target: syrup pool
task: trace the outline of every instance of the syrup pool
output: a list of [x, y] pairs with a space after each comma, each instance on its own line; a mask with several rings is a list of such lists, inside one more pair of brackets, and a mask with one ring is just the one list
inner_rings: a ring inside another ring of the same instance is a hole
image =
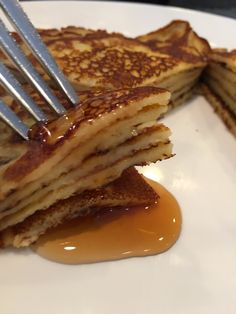
[[61, 263], [70, 264], [78, 264], [123, 259], [123, 258], [152, 255], [164, 252], [170, 248], [177, 240], [180, 234], [181, 228], [181, 213], [180, 208], [174, 196], [161, 185], [153, 181], [146, 179], [148, 183], [156, 190], [160, 197], [158, 203], [154, 205], [145, 207], [141, 206], [126, 208], [111, 208], [103, 209], [90, 216], [76, 218], [51, 230], [41, 237], [32, 247], [37, 254], [49, 260]]

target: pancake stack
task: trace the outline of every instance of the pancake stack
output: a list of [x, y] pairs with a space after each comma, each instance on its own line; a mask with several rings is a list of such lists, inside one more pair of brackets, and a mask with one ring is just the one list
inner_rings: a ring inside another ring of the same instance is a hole
[[[60, 201], [68, 199], [74, 195], [99, 188], [118, 178], [124, 170], [134, 165], [141, 165], [167, 158], [171, 156], [172, 146], [169, 140], [170, 130], [156, 120], [167, 110], [170, 97], [170, 93], [162, 89], [151, 87], [139, 87], [130, 89], [121, 89], [108, 92], [89, 92], [82, 102], [75, 107], [68, 110], [67, 115], [53, 120], [46, 125], [35, 124], [30, 133], [30, 141], [22, 141], [14, 135], [9, 137], [4, 133], [1, 143], [0, 192], [0, 230], [4, 230], [21, 222], [39, 211], [47, 211]], [[13, 106], [14, 102], [9, 105]], [[7, 244], [3, 241], [3, 245]]]
[[191, 97], [198, 81], [200, 74], [207, 64], [207, 58], [210, 48], [207, 42], [194, 33], [188, 22], [181, 21], [175, 21], [163, 28], [149, 34], [132, 39], [116, 33], [109, 33], [100, 30], [96, 31], [73, 27], [64, 28], [58, 32], [55, 30], [46, 30], [42, 31], [42, 35], [50, 50], [60, 66], [77, 90], [96, 88], [114, 89], [124, 87], [130, 87], [150, 85], [168, 89], [172, 94], [171, 102], [169, 108], [177, 106], [181, 104]]
[[[151, 33], [134, 38], [129, 38], [117, 33], [110, 33], [100, 30], [92, 30], [79, 27], [67, 27], [59, 30], [55, 29], [51, 29], [39, 30], [41, 36], [47, 46], [60, 67], [70, 81], [78, 91], [96, 89], [115, 90], [119, 88], [130, 88], [150, 85], [168, 89], [172, 94], [172, 98], [170, 104], [170, 108], [177, 106], [181, 104], [191, 97], [198, 81], [200, 74], [207, 64], [207, 58], [210, 48], [207, 41], [198, 36], [192, 29], [188, 23], [184, 21], [174, 21], [165, 27]], [[49, 79], [28, 49], [21, 41], [17, 34], [13, 34], [25, 52], [45, 79]], [[8, 66], [13, 67], [13, 65], [6, 60]]]
[[212, 105], [218, 115], [219, 115], [233, 135], [236, 136], [236, 50], [228, 51], [224, 49], [214, 49], [210, 57], [210, 61], [203, 78], [205, 83], [203, 86], [203, 92], [206, 97]]

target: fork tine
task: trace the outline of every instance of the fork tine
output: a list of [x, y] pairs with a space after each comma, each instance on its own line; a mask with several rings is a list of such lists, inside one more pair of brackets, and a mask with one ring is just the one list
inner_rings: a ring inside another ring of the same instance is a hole
[[0, 4], [11, 22], [31, 49], [34, 54], [48, 73], [57, 83], [59, 87], [63, 90], [65, 94], [68, 98], [74, 105], [78, 104], [79, 100], [78, 96], [63, 74], [58, 67], [56, 63], [48, 51], [46, 47], [42, 41], [39, 35], [30, 21], [17, 0], [0, 0]]
[[40, 93], [52, 108], [59, 114], [65, 114], [65, 109], [58, 100], [48, 87], [47, 85], [41, 77], [35, 70], [33, 66], [25, 56], [12, 37], [8, 32], [5, 26], [0, 19], [0, 43], [3, 50], [11, 59], [17, 66], [17, 67], [21, 69], [26, 76], [33, 84]]
[[37, 121], [46, 121], [47, 119], [46, 115], [45, 115], [39, 107], [35, 105], [35, 104], [31, 98], [24, 90], [21, 86], [20, 84], [6, 67], [1, 63], [0, 64], [0, 84], [17, 100], [26, 108]]
[[4, 102], [0, 100], [0, 118], [3, 120], [13, 129], [25, 139], [28, 140], [28, 128], [20, 119]]

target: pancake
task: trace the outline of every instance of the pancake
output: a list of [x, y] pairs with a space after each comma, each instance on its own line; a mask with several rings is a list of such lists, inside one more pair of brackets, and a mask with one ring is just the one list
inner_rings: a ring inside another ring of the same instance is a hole
[[[196, 84], [201, 73], [207, 63], [207, 56], [210, 49], [208, 43], [193, 32], [188, 22], [182, 21], [175, 21], [165, 27], [151, 33], [134, 38], [129, 38], [117, 33], [111, 33], [101, 30], [94, 30], [77, 27], [68, 27], [60, 29], [51, 29], [39, 30], [42, 38], [60, 67], [70, 81], [79, 92], [84, 90], [99, 89], [113, 90], [121, 88], [130, 88], [149, 85], [166, 88], [173, 94], [177, 92], [183, 95], [186, 88]], [[18, 36], [14, 34], [17, 40], [40, 73], [49, 80], [46, 74], [27, 48], [21, 41]], [[175, 107], [175, 98], [173, 98], [170, 104], [170, 108]], [[7, 64], [12, 67], [12, 63]]]
[[83, 101], [75, 108], [69, 109], [67, 115], [52, 121], [45, 125], [37, 125], [33, 127], [30, 136], [31, 140], [26, 142], [11, 138], [6, 144], [6, 139], [2, 141], [2, 163], [0, 169], [0, 178], [1, 182], [0, 191], [0, 230], [19, 223], [39, 210], [45, 210], [62, 199], [67, 199], [75, 194], [79, 194], [86, 190], [93, 190], [117, 179], [125, 169], [133, 165], [141, 165], [171, 157], [172, 146], [169, 139], [170, 130], [155, 120], [166, 111], [170, 97], [170, 93], [162, 89], [151, 87], [139, 87], [130, 89], [122, 89], [115, 91], [90, 93], [88, 98]]
[[203, 87], [203, 91], [210, 103], [232, 133], [232, 134], [236, 135], [236, 69], [236, 50], [228, 51], [224, 49], [214, 49], [210, 56], [210, 60], [209, 64], [204, 73], [203, 80], [207, 86]]
[[110, 207], [110, 208], [123, 206], [150, 205], [156, 203], [158, 200], [158, 196], [155, 192], [138, 173], [134, 168], [130, 168], [125, 170], [120, 177], [111, 183], [101, 188], [84, 192], [80, 194], [77, 194], [67, 199], [60, 201], [53, 205], [45, 211], [43, 210], [37, 212], [20, 223], [8, 228], [1, 233], [0, 234], [0, 246], [3, 247], [10, 246], [19, 247], [28, 246], [34, 242], [49, 229], [54, 227], [77, 216], [86, 215], [90, 212], [94, 212], [100, 209]]

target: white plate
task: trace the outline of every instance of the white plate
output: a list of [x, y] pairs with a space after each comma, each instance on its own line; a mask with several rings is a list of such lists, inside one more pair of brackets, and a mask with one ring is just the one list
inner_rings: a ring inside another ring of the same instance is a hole
[[[164, 254], [145, 258], [135, 258], [120, 261], [78, 266], [67, 266], [46, 261], [30, 251], [20, 252], [6, 251], [0, 252], [0, 314], [16, 313], [21, 314], [63, 313], [98, 314], [126, 314], [186, 313], [207, 314], [236, 313], [236, 263], [236, 141], [226, 129], [207, 102], [202, 97], [198, 97], [168, 116], [164, 121], [173, 131], [174, 150], [177, 154], [174, 158], [146, 169], [146, 174], [159, 181], [175, 195], [182, 207], [183, 225], [181, 237], [175, 246]], [[231, 48], [236, 47], [236, 20], [183, 9], [147, 5], [104, 2], [66, 2], [44, 2], [24, 3], [25, 8], [35, 25], [42, 27], [56, 27], [68, 25], [77, 25], [123, 32], [128, 35], [138, 35], [158, 28], [173, 19], [185, 19], [190, 21], [196, 31], [216, 45]]]

